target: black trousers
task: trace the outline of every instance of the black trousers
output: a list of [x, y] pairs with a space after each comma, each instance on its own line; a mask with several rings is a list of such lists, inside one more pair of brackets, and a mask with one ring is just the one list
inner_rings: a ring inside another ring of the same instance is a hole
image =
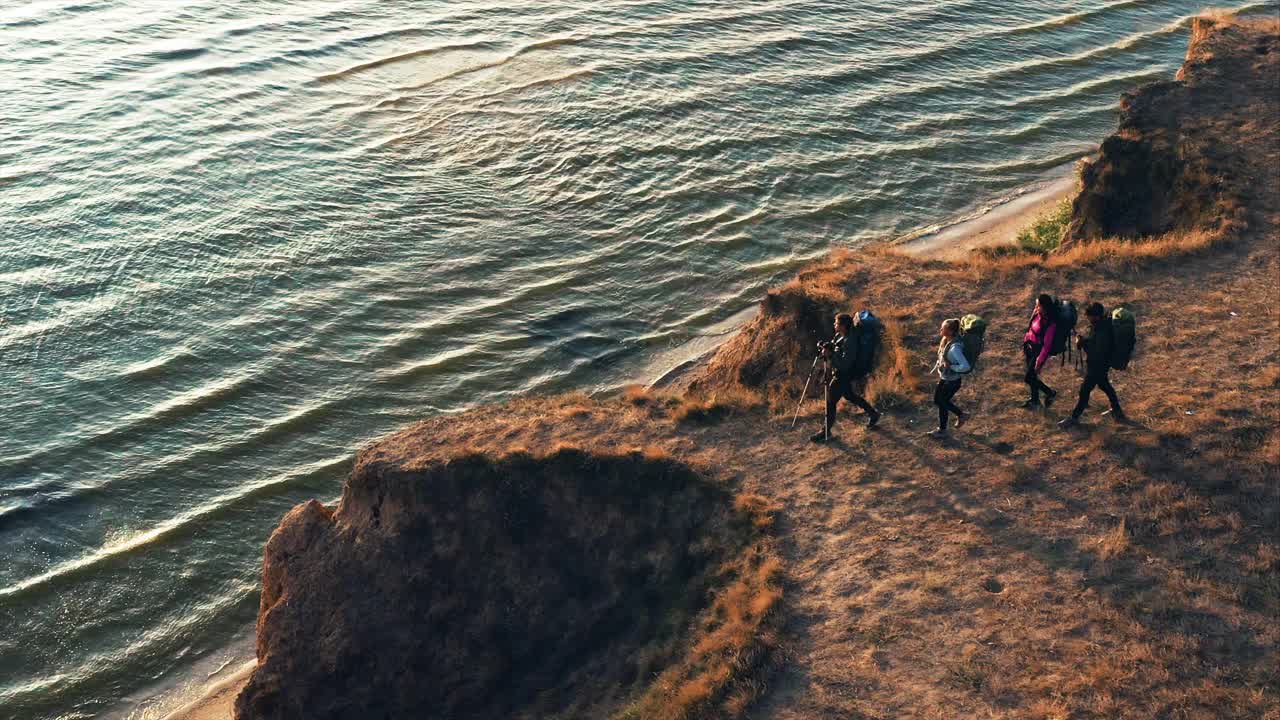
[[856, 381], [852, 378], [843, 378], [837, 375], [828, 386], [826, 397], [826, 410], [825, 429], [829, 434], [835, 423], [837, 406], [839, 399], [843, 398], [854, 404], [870, 415], [874, 415], [878, 412], [863, 396], [856, 391], [854, 385]]
[[1087, 372], [1080, 388], [1078, 401], [1072, 413], [1072, 417], [1079, 418], [1088, 406], [1089, 398], [1092, 390], [1096, 387], [1102, 390], [1108, 398], [1112, 412], [1117, 413], [1121, 411], [1118, 397], [1109, 379], [1107, 370]]
[[1036, 368], [1036, 362], [1043, 346], [1027, 342], [1023, 346], [1026, 373], [1024, 379], [1030, 389], [1030, 398], [1032, 402], [1039, 402], [1042, 390], [1050, 398], [1057, 393], [1040, 380]]
[[953, 381], [940, 380], [935, 388], [934, 401], [938, 408], [939, 416], [939, 429], [946, 429], [949, 413], [953, 413], [958, 417], [963, 416], [964, 412], [957, 407], [952, 401], [961, 388], [962, 380], [958, 379]]

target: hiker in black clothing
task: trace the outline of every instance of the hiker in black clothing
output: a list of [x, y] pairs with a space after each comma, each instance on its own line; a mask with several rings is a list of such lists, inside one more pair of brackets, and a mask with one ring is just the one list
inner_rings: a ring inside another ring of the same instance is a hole
[[814, 442], [822, 443], [831, 439], [831, 430], [835, 422], [837, 405], [840, 399], [844, 398], [861, 408], [868, 415], [867, 428], [873, 428], [882, 415], [862, 395], [855, 391], [854, 384], [858, 379], [856, 375], [859, 365], [857, 344], [851, 334], [853, 330], [853, 318], [847, 314], [840, 314], [835, 318], [833, 339], [829, 342], [820, 344], [822, 355], [831, 367], [832, 373], [826, 388], [826, 415], [823, 429], [809, 438]]
[[1106, 315], [1104, 308], [1100, 303], [1094, 302], [1087, 307], [1085, 313], [1091, 327], [1089, 335], [1080, 337], [1077, 343], [1078, 347], [1086, 353], [1086, 369], [1085, 376], [1080, 388], [1078, 401], [1070, 416], [1060, 421], [1059, 426], [1070, 427], [1076, 424], [1088, 405], [1090, 394], [1095, 387], [1100, 388], [1106, 395], [1110, 403], [1110, 415], [1115, 422], [1124, 422], [1126, 418], [1123, 413], [1116, 393], [1108, 377], [1116, 341], [1111, 318]]

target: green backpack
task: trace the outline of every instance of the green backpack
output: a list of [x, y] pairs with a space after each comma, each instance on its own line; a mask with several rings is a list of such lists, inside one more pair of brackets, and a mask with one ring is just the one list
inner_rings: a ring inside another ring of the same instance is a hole
[[1127, 309], [1121, 307], [1113, 310], [1111, 314], [1114, 341], [1109, 364], [1111, 368], [1119, 370], [1126, 370], [1132, 358], [1136, 343], [1136, 316]]
[[965, 357], [971, 366], [971, 372], [976, 369], [978, 360], [984, 349], [984, 337], [987, 326], [987, 322], [976, 314], [967, 314], [960, 319], [960, 339]]

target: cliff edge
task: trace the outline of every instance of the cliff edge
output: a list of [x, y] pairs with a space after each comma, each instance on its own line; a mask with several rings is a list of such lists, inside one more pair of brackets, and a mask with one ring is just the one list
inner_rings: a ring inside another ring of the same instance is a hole
[[[689, 639], [706, 644], [721, 620], [709, 618], [717, 592], [737, 581], [757, 596], [770, 592], [768, 577], [760, 574], [759, 526], [724, 488], [670, 458], [562, 449], [537, 457], [524, 452], [499, 456], [428, 450], [431, 441], [409, 431], [362, 452], [335, 511], [313, 500], [290, 511], [266, 544], [257, 639], [258, 668], [236, 702], [237, 718], [604, 718], [646, 703], [672, 707], [671, 688], [655, 687], [655, 677], [677, 688], [685, 678], [677, 668], [696, 651]], [[686, 704], [711, 707], [733, 688], [731, 672]], [[768, 603], [737, 620], [754, 628], [766, 614]], [[707, 647], [696, 661], [705, 666], [719, 648]], [[749, 656], [753, 649], [746, 643], [733, 649]]]
[[1122, 96], [1118, 131], [1103, 141], [1097, 161], [1085, 164], [1081, 174], [1082, 188], [1072, 207], [1072, 220], [1065, 237], [1068, 243], [1115, 237], [1145, 237], [1177, 230], [1201, 229], [1224, 235], [1238, 235], [1249, 226], [1247, 209], [1257, 203], [1252, 191], [1259, 179], [1240, 171], [1249, 166], [1248, 155], [1263, 153], [1275, 121], [1272, 101], [1280, 91], [1280, 45], [1274, 33], [1257, 32], [1257, 25], [1221, 16], [1204, 16], [1193, 19], [1186, 61], [1174, 80], [1152, 83]]

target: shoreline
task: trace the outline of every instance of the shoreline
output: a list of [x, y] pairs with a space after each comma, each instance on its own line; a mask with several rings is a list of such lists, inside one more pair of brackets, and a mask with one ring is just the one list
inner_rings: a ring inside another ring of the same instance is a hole
[[257, 666], [256, 658], [243, 663], [229, 675], [211, 683], [201, 696], [163, 716], [162, 720], [227, 720], [233, 716], [236, 697], [247, 682], [251, 673]]
[[[913, 257], [947, 261], [961, 261], [976, 249], [1014, 243], [1019, 231], [1063, 200], [1071, 198], [1076, 191], [1077, 177], [1073, 162], [1056, 167], [1043, 179], [1022, 188], [1014, 195], [1003, 197], [983, 206], [981, 210], [955, 215], [922, 233], [918, 230], [900, 237], [874, 244], [893, 247]], [[663, 351], [647, 365], [648, 372], [637, 382], [650, 390], [682, 390], [696, 369], [707, 363], [721, 345], [752, 320], [758, 311], [758, 303], [734, 314], [683, 345]]]
[[[992, 205], [984, 212], [943, 223], [937, 230], [905, 240], [891, 240], [883, 244], [897, 247], [915, 257], [948, 260], [962, 259], [974, 249], [1013, 242], [1016, 233], [1046, 210], [1072, 194], [1075, 188], [1075, 175], [1071, 173], [1029, 186], [1017, 195]], [[692, 375], [692, 371], [709, 361], [719, 347], [754, 318], [759, 304], [754, 304], [712, 327], [704, 334], [682, 345], [663, 352], [649, 364], [648, 388], [679, 390]], [[235, 700], [256, 665], [255, 659], [244, 662], [230, 675], [213, 681], [199, 697], [163, 716], [160, 720], [231, 720]]]
[[1075, 193], [1077, 181], [1075, 172], [1068, 173], [1031, 186], [1026, 190], [978, 215], [947, 224], [930, 233], [889, 243], [906, 254], [919, 258], [953, 261], [964, 260], [973, 250], [1015, 243], [1018, 232], [1035, 219]]

